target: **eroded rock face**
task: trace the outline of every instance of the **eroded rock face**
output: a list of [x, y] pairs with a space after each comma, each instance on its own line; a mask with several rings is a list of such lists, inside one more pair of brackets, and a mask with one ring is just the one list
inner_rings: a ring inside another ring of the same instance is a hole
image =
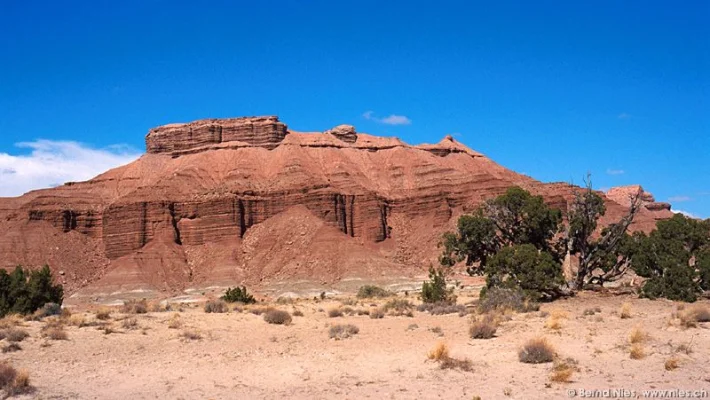
[[[409, 145], [395, 138], [384, 138], [356, 132], [353, 126], [341, 125], [323, 133], [290, 132], [275, 116], [204, 120], [152, 128], [146, 137], [147, 153], [137, 161], [86, 181], [32, 192], [18, 198], [0, 199], [0, 251], [4, 268], [19, 264], [37, 266], [47, 263], [54, 269], [63, 271], [68, 291], [89, 287], [105, 291], [141, 289], [142, 285], [163, 290], [175, 290], [218, 282], [258, 284], [268, 279], [317, 279], [328, 282], [351, 276], [355, 277], [421, 273], [437, 257], [440, 234], [455, 227], [457, 217], [515, 184], [544, 197], [550, 205], [565, 210], [578, 188], [564, 183], [545, 184], [506, 169], [448, 136], [437, 144]], [[639, 213], [633, 229], [651, 230], [657, 218], [665, 218], [669, 209], [645, 194], [646, 207]], [[629, 207], [622, 199], [637, 188], [611, 190], [607, 195], [607, 213], [601, 225], [618, 220]]]
[[349, 143], [353, 143], [357, 141], [357, 136], [356, 131], [354, 126], [350, 125], [339, 125], [323, 133], [330, 134], [345, 142]]
[[171, 124], [151, 129], [146, 138], [146, 149], [148, 153], [171, 153], [177, 151], [181, 151], [228, 142], [243, 142], [255, 146], [260, 146], [271, 149], [277, 146], [284, 138], [287, 133], [287, 126], [279, 121], [277, 116], [267, 116], [265, 117], [248, 117], [228, 119], [214, 119], [202, 120], [184, 124]]
[[606, 196], [611, 200], [626, 207], [628, 207], [631, 203], [631, 199], [638, 194], [640, 194], [640, 198], [645, 209], [653, 212], [655, 220], [669, 218], [672, 216], [671, 207], [670, 203], [660, 202], [656, 202], [654, 197], [650, 192], [646, 192], [640, 185], [629, 185], [625, 186], [613, 187], [606, 192]]

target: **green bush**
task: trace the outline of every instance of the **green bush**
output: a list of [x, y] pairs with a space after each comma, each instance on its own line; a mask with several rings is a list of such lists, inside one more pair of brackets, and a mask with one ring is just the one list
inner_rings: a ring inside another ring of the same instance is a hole
[[232, 303], [234, 302], [238, 302], [246, 304], [251, 304], [256, 303], [255, 299], [252, 295], [248, 293], [246, 287], [242, 286], [243, 287], [228, 288], [224, 296], [221, 297], [222, 300]]
[[489, 260], [485, 270], [487, 287], [520, 288], [525, 295], [533, 299], [551, 298], [556, 296], [564, 282], [561, 265], [549, 253], [540, 251], [534, 246], [530, 244], [524, 244], [503, 248]]
[[37, 271], [24, 270], [21, 266], [17, 266], [13, 272], [8, 274], [6, 270], [0, 269], [0, 317], [4, 316], [9, 313], [16, 313], [25, 315], [33, 313], [48, 303], [55, 303], [61, 306], [63, 299], [63, 287], [60, 285], [53, 285], [51, 272], [48, 265]]
[[424, 303], [456, 303], [456, 298], [453, 293], [453, 289], [447, 289], [445, 272], [443, 268], [437, 269], [430, 265], [429, 272], [429, 281], [422, 284], [422, 291], [421, 298]]

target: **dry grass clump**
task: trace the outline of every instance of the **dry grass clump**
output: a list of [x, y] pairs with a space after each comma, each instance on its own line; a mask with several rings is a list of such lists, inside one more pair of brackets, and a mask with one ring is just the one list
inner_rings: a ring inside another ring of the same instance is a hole
[[471, 325], [469, 329], [469, 333], [471, 338], [476, 339], [489, 339], [494, 337], [498, 326], [498, 322], [496, 318], [491, 314], [486, 314], [481, 317], [474, 320]]
[[168, 322], [168, 328], [171, 329], [178, 329], [182, 327], [182, 321], [180, 315], [176, 313], [172, 315], [172, 316]]
[[369, 313], [369, 317], [372, 319], [380, 319], [384, 318], [385, 313], [382, 309], [378, 308], [373, 308]]
[[343, 315], [343, 311], [341, 310], [342, 309], [338, 307], [336, 308], [332, 308], [327, 311], [327, 315], [329, 318], [342, 317]]
[[445, 342], [438, 342], [436, 346], [431, 350], [427, 353], [427, 358], [434, 361], [440, 361], [445, 358], [449, 358], [449, 349]]
[[554, 359], [556, 353], [554, 348], [545, 337], [537, 337], [527, 341], [519, 351], [518, 355], [521, 362], [526, 363], [534, 364], [552, 362]]
[[304, 313], [300, 310], [295, 310], [292, 312], [292, 316], [299, 317], [303, 317], [304, 315]]
[[68, 322], [70, 326], [75, 326], [80, 328], [86, 326], [87, 326], [85, 318], [83, 314], [75, 314], [70, 317]]
[[676, 370], [679, 366], [680, 360], [677, 356], [672, 356], [666, 360], [664, 364], [664, 368], [668, 371]]
[[469, 372], [473, 371], [473, 365], [471, 360], [467, 358], [461, 359], [454, 358], [450, 357], [446, 357], [440, 361], [440, 369], [458, 369], [464, 371]]
[[636, 360], [642, 359], [645, 358], [646, 354], [643, 344], [639, 343], [635, 343], [631, 345], [630, 350], [630, 358]]
[[273, 307], [253, 307], [255, 308], [250, 308], [249, 311], [252, 314], [259, 316], [270, 310], [273, 310]]
[[621, 305], [619, 313], [621, 319], [628, 319], [632, 317], [631, 313], [632, 311], [631, 304], [627, 302], [625, 302]]
[[32, 389], [30, 384], [29, 373], [24, 370], [17, 371], [14, 367], [6, 362], [2, 362], [0, 365], [0, 389], [4, 389], [8, 396], [12, 396], [28, 392]]
[[183, 339], [188, 340], [201, 340], [202, 336], [200, 332], [194, 329], [186, 329], [188, 330], [183, 330], [180, 335]]
[[577, 371], [577, 362], [570, 358], [563, 360], [557, 360], [554, 362], [550, 379], [553, 382], [563, 383], [567, 383], [571, 382], [571, 378], [573, 374]]
[[106, 320], [110, 319], [111, 311], [107, 308], [101, 308], [95, 312], [95, 315], [96, 319], [101, 320]]
[[288, 325], [292, 322], [292, 318], [290, 314], [286, 311], [274, 309], [265, 312], [263, 318], [268, 324]]
[[693, 328], [698, 326], [698, 323], [710, 322], [710, 310], [707, 306], [698, 304], [691, 307], [687, 309], [679, 310], [681, 311], [678, 315], [682, 327], [689, 328]]
[[428, 352], [427, 357], [430, 360], [440, 363], [440, 369], [459, 369], [465, 371], [472, 371], [473, 368], [471, 360], [467, 358], [463, 359], [457, 359], [450, 356], [448, 346], [443, 342], [438, 342], [434, 348]]
[[385, 303], [382, 307], [382, 311], [389, 315], [394, 316], [402, 316], [413, 317], [413, 313], [414, 305], [409, 300], [403, 299], [393, 299]]
[[354, 335], [359, 333], [359, 329], [357, 326], [350, 324], [336, 324], [338, 325], [331, 326], [329, 330], [329, 337], [336, 340], [346, 339]]
[[568, 314], [566, 311], [555, 309], [550, 314], [549, 318], [545, 321], [545, 326], [547, 329], [559, 331], [562, 327], [562, 319], [568, 319]]
[[127, 318], [122, 320], [122, 327], [123, 329], [132, 330], [138, 329], [140, 328], [138, 322], [136, 318]]
[[360, 287], [357, 294], [357, 298], [363, 299], [364, 298], [380, 298], [389, 297], [394, 295], [393, 293], [387, 290], [377, 286], [373, 285], [366, 285], [361, 287]]
[[18, 326], [22, 326], [23, 324], [23, 317], [17, 314], [8, 314], [0, 320], [0, 329], [5, 329]]
[[460, 316], [464, 316], [469, 313], [469, 310], [463, 305], [452, 304], [451, 302], [443, 302], [429, 303], [423, 303], [417, 306], [417, 311], [424, 312], [428, 312], [433, 315], [457, 314]]
[[204, 311], [207, 313], [224, 313], [228, 311], [228, 307], [226, 302], [222, 300], [211, 300], [207, 301], [204, 307]]
[[65, 332], [63, 328], [54, 327], [50, 327], [47, 329], [43, 329], [40, 336], [54, 340], [68, 340], [68, 336], [66, 332]]
[[639, 325], [635, 327], [634, 327], [630, 333], [629, 336], [629, 341], [631, 344], [642, 343], [648, 340], [649, 336], [647, 332]]
[[525, 313], [539, 310], [539, 304], [528, 299], [521, 290], [517, 289], [497, 288], [486, 289], [485, 295], [482, 294], [479, 304], [479, 310], [484, 313], [494, 311], [506, 311], [508, 310]]
[[148, 307], [147, 300], [143, 299], [139, 301], [134, 299], [124, 302], [124, 303], [120, 310], [121, 313], [128, 314], [144, 314], [148, 312]]
[[0, 339], [4, 338], [11, 342], [22, 342], [25, 338], [29, 337], [29, 333], [24, 330], [14, 327], [13, 327], [0, 331]]
[[601, 308], [597, 306], [597, 307], [592, 308], [588, 308], [583, 311], [583, 315], [586, 316], [592, 316], [598, 313], [601, 313]]
[[19, 344], [15, 343], [12, 343], [8, 345], [2, 347], [2, 353], [6, 353], [19, 351], [23, 349], [22, 348]]

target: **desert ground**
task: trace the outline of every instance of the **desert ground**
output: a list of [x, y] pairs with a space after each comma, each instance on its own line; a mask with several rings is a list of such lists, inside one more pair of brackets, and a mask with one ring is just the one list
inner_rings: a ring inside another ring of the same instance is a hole
[[[374, 310], [391, 299], [357, 299], [354, 295], [240, 306], [223, 313], [205, 313], [204, 303], [170, 304], [171, 311], [150, 311], [142, 314], [122, 313], [119, 307], [73, 306], [69, 315], [36, 321], [6, 319], [4, 323], [26, 331], [30, 335], [19, 343], [22, 350], [0, 354], [1, 359], [29, 372], [33, 391], [17, 398], [60, 399], [221, 399], [244, 398], [270, 399], [291, 398], [326, 399], [336, 398], [443, 399], [535, 399], [570, 398], [570, 391], [589, 390], [635, 390], [639, 398], [642, 390], [663, 389], [701, 390], [710, 391], [710, 322], [685, 327], [677, 317], [692, 307], [709, 307], [707, 300], [691, 306], [664, 300], [653, 301], [629, 295], [583, 293], [575, 297], [542, 304], [539, 311], [524, 313], [505, 312], [493, 339], [472, 339], [469, 334], [474, 305], [467, 307], [472, 315], [434, 315], [414, 309], [411, 317], [386, 315], [380, 320], [356, 313]], [[519, 351], [528, 339], [545, 336], [556, 352], [556, 362], [530, 364], [519, 362]], [[303, 315], [294, 317], [289, 325], [268, 324], [258, 312], [267, 306]], [[442, 369], [443, 363], [429, 358], [431, 350], [445, 345], [452, 359], [462, 361], [463, 368]], [[345, 339], [329, 338], [330, 326], [351, 323], [360, 331]], [[475, 303], [478, 291], [459, 292], [459, 304]], [[52, 340], [52, 326], [66, 334], [66, 339]], [[414, 294], [399, 294], [397, 299], [420, 303]], [[553, 368], [564, 362], [568, 371], [553, 377]], [[345, 310], [344, 316], [330, 317], [331, 309]], [[636, 360], [630, 355], [634, 347]]]

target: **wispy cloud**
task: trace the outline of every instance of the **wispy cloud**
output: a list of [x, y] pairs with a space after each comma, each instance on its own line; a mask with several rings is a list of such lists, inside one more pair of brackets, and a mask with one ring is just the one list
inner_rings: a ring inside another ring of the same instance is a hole
[[80, 181], [87, 180], [109, 169], [129, 163], [139, 157], [140, 153], [124, 145], [116, 145], [101, 149], [95, 149], [77, 142], [67, 141], [38, 140], [31, 142], [24, 142], [16, 144], [17, 148], [30, 149], [30, 154], [15, 155], [6, 153], [0, 153], [0, 197], [17, 196], [32, 190], [57, 186], [69, 181]]
[[625, 173], [625, 171], [620, 169], [607, 169], [606, 172], [609, 175], [620, 175]]
[[692, 213], [683, 210], [679, 210], [675, 209], [677, 210], [672, 210], [672, 212], [677, 214], [681, 214], [689, 218], [698, 219], [700, 219], [700, 217]]
[[367, 120], [371, 120], [380, 123], [390, 125], [410, 125], [412, 122], [408, 117], [401, 115], [392, 114], [388, 116], [383, 118], [379, 118], [375, 116], [373, 111], [366, 111], [362, 116]]
[[633, 116], [632, 115], [625, 112], [621, 112], [617, 117], [619, 119], [626, 120], [624, 119], [629, 119]]
[[684, 196], [680, 195], [682, 196], [673, 196], [668, 198], [668, 201], [671, 202], [686, 202], [692, 200], [692, 198], [688, 196]]

